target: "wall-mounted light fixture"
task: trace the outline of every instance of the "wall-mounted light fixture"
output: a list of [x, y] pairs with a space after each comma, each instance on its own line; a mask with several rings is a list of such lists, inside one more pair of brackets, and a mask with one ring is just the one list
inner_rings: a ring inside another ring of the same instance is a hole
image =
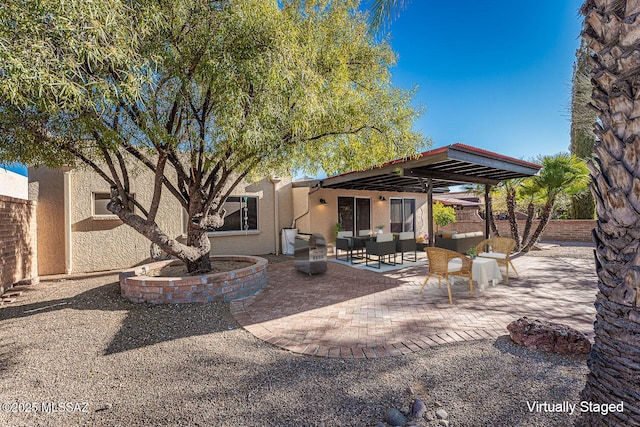
[[323, 198], [322, 197], [319, 201], [320, 205], [326, 205], [328, 204], [326, 200]]
[[383, 196], [379, 196], [379, 200], [382, 201], [386, 201], [386, 198]]

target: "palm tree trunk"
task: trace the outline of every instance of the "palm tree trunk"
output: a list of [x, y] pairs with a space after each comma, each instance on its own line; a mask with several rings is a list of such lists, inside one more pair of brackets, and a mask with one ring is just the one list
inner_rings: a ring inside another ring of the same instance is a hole
[[548, 224], [555, 201], [553, 199], [547, 201], [544, 207], [541, 215], [539, 224], [529, 240], [522, 249], [523, 252], [529, 252], [537, 242], [540, 237]]
[[491, 195], [490, 197], [489, 195], [488, 201], [489, 209], [489, 213], [485, 212], [485, 215], [489, 215], [488, 217], [491, 229], [494, 237], [500, 237], [500, 235], [499, 231], [495, 222], [495, 218], [493, 214], [492, 201]]
[[583, 35], [594, 54], [592, 62], [593, 102], [598, 111], [599, 120], [595, 130], [597, 141], [594, 148], [595, 158], [590, 165], [594, 186], [593, 190], [598, 218], [594, 235], [596, 247], [596, 269], [598, 277], [598, 291], [596, 302], [595, 340], [588, 363], [590, 371], [582, 395], [584, 400], [598, 405], [624, 402], [624, 412], [610, 411], [606, 415], [596, 412], [583, 412], [578, 424], [585, 426], [617, 425], [624, 426], [640, 426], [640, 191], [640, 120], [637, 113], [640, 108], [640, 60], [637, 49], [640, 44], [640, 5], [638, 0], [619, 1], [615, 0], [587, 0], [582, 9], [585, 19]]
[[521, 246], [518, 227], [515, 211], [516, 199], [516, 188], [510, 188], [507, 192], [506, 202], [511, 234], [512, 239], [514, 239], [516, 243], [515, 250], [518, 251], [520, 250]]
[[528, 238], [532, 225], [533, 219], [535, 212], [535, 207], [533, 203], [534, 202], [530, 202], [527, 207], [527, 217], [524, 228], [522, 238], [522, 245], [524, 245]]

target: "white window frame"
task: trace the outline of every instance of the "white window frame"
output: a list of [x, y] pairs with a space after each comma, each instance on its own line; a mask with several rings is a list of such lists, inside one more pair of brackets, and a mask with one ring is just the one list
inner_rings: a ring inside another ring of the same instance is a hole
[[[249, 229], [227, 230], [221, 231], [215, 230], [207, 232], [209, 236], [222, 236], [245, 235], [254, 235], [260, 233], [260, 197], [252, 195], [230, 195], [228, 199], [233, 198], [239, 198], [242, 207], [242, 198], [255, 199], [255, 213], [256, 217], [255, 219], [256, 225], [256, 229]], [[225, 200], [225, 205], [227, 202]]]
[[[91, 196], [91, 215], [92, 219], [99, 220], [112, 220], [116, 219], [119, 220], [118, 216], [110, 212], [108, 213], [96, 213], [96, 200], [98, 200], [95, 196], [106, 196], [107, 200], [110, 200], [112, 194], [108, 191], [92, 191]], [[135, 193], [130, 195], [135, 199]], [[135, 213], [135, 206], [132, 207]]]
[[[389, 204], [389, 224], [391, 229], [392, 223], [392, 200], [400, 200], [402, 209], [402, 219], [403, 217], [402, 226], [402, 232], [408, 231], [412, 231], [415, 233], [416, 224], [416, 220], [417, 204], [416, 199], [411, 197], [406, 198], [402, 197], [391, 197]], [[405, 230], [405, 200], [413, 200], [413, 226], [414, 230]]]

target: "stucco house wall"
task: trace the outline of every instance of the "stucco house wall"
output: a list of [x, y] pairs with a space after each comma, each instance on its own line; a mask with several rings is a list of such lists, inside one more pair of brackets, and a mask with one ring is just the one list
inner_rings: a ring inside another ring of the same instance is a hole
[[64, 201], [64, 186], [63, 171], [44, 168], [29, 168], [29, 183], [35, 184], [36, 191], [34, 197], [38, 204], [37, 215], [37, 222], [38, 234], [37, 238], [38, 254], [38, 269], [39, 275], [47, 275], [65, 273], [65, 268]]
[[[149, 258], [150, 241], [132, 228], [125, 224], [114, 215], [95, 215], [93, 199], [95, 194], [108, 194], [110, 190], [108, 183], [88, 168], [78, 168], [69, 172], [71, 225], [72, 244], [71, 249], [72, 254], [71, 266], [72, 272], [87, 272], [125, 268]], [[182, 217], [180, 204], [167, 191], [163, 191], [161, 202], [156, 221], [162, 230], [172, 237], [179, 237], [182, 232]], [[136, 200], [146, 207], [150, 205], [153, 194], [153, 175], [150, 171], [137, 169], [137, 175], [131, 178], [131, 190]]]
[[[85, 168], [63, 170], [59, 169], [35, 168], [29, 170], [29, 181], [38, 183], [38, 247], [40, 248], [38, 260], [40, 275], [44, 275], [98, 271], [128, 267], [149, 257], [150, 242], [144, 237], [118, 219], [115, 215], [105, 216], [96, 216], [93, 211], [94, 205], [93, 198], [95, 193], [109, 193], [109, 185], [95, 173]], [[180, 236], [182, 228], [180, 205], [164, 194], [162, 209], [158, 212], [157, 222], [169, 235]], [[141, 170], [132, 182], [132, 190], [136, 198], [144, 204], [149, 204], [153, 180], [151, 174]]]
[[280, 233], [282, 228], [289, 227], [293, 219], [293, 204], [291, 178], [285, 177], [281, 178], [266, 178], [256, 183], [244, 183], [240, 185], [232, 192], [232, 196], [253, 196], [258, 198], [258, 230], [230, 232], [215, 232], [209, 233], [211, 244], [211, 254], [216, 255], [236, 254], [245, 255], [257, 255], [281, 252], [280, 241]]
[[[38, 183], [38, 226], [41, 231], [38, 236], [38, 243], [41, 248], [38, 259], [40, 275], [101, 271], [130, 267], [149, 258], [150, 241], [113, 215], [96, 215], [94, 211], [94, 198], [96, 193], [109, 194], [109, 185], [98, 175], [89, 169], [83, 167], [74, 169], [58, 169], [38, 168], [29, 170], [30, 181]], [[279, 238], [281, 228], [290, 226], [293, 219], [291, 178], [266, 178], [257, 183], [242, 183], [232, 192], [232, 196], [252, 196], [258, 198], [258, 229], [245, 232], [209, 232], [213, 254], [241, 254], [250, 255], [274, 253], [281, 251]], [[186, 238], [186, 212], [173, 196], [164, 190], [156, 222], [168, 234], [184, 242]], [[144, 206], [148, 206], [152, 195], [153, 175], [145, 170], [138, 170], [131, 180], [131, 187], [136, 199]]]
[[[409, 198], [415, 200], [415, 227], [416, 237], [426, 233], [428, 228], [428, 218], [427, 195], [422, 193], [411, 193], [332, 189], [322, 189], [315, 191], [305, 188], [306, 192], [300, 192], [296, 194], [296, 203], [299, 207], [305, 204], [305, 197], [307, 200], [308, 212], [296, 221], [296, 227], [303, 233], [320, 233], [326, 238], [327, 242], [335, 242], [335, 229], [338, 218], [338, 197], [353, 197], [370, 199], [371, 215], [371, 231], [377, 231], [376, 227], [380, 225], [384, 226], [383, 232], [390, 233], [390, 221], [391, 217], [390, 202], [391, 198]], [[324, 200], [326, 204], [321, 204], [320, 199]], [[381, 195], [385, 200], [380, 200]]]

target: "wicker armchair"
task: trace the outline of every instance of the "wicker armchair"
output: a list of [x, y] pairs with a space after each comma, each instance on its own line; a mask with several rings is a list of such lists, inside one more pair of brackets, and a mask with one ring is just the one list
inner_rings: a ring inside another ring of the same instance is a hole
[[[438, 284], [440, 288], [442, 278], [444, 278], [447, 284], [449, 300], [450, 304], [453, 304], [451, 289], [450, 285], [449, 276], [459, 276], [469, 279], [470, 295], [473, 296], [472, 265], [472, 261], [464, 255], [460, 253], [446, 249], [431, 247], [425, 248], [428, 260], [429, 271], [425, 280], [419, 292], [421, 294], [430, 277], [437, 277], [439, 280]], [[461, 259], [460, 267], [450, 267], [449, 262], [454, 259]]]
[[510, 254], [515, 247], [516, 243], [513, 239], [502, 237], [494, 237], [481, 241], [476, 247], [477, 256], [487, 258], [495, 259], [498, 265], [506, 267], [506, 282], [509, 283], [509, 265], [512, 269], [519, 277], [519, 274], [515, 268], [511, 261]]

